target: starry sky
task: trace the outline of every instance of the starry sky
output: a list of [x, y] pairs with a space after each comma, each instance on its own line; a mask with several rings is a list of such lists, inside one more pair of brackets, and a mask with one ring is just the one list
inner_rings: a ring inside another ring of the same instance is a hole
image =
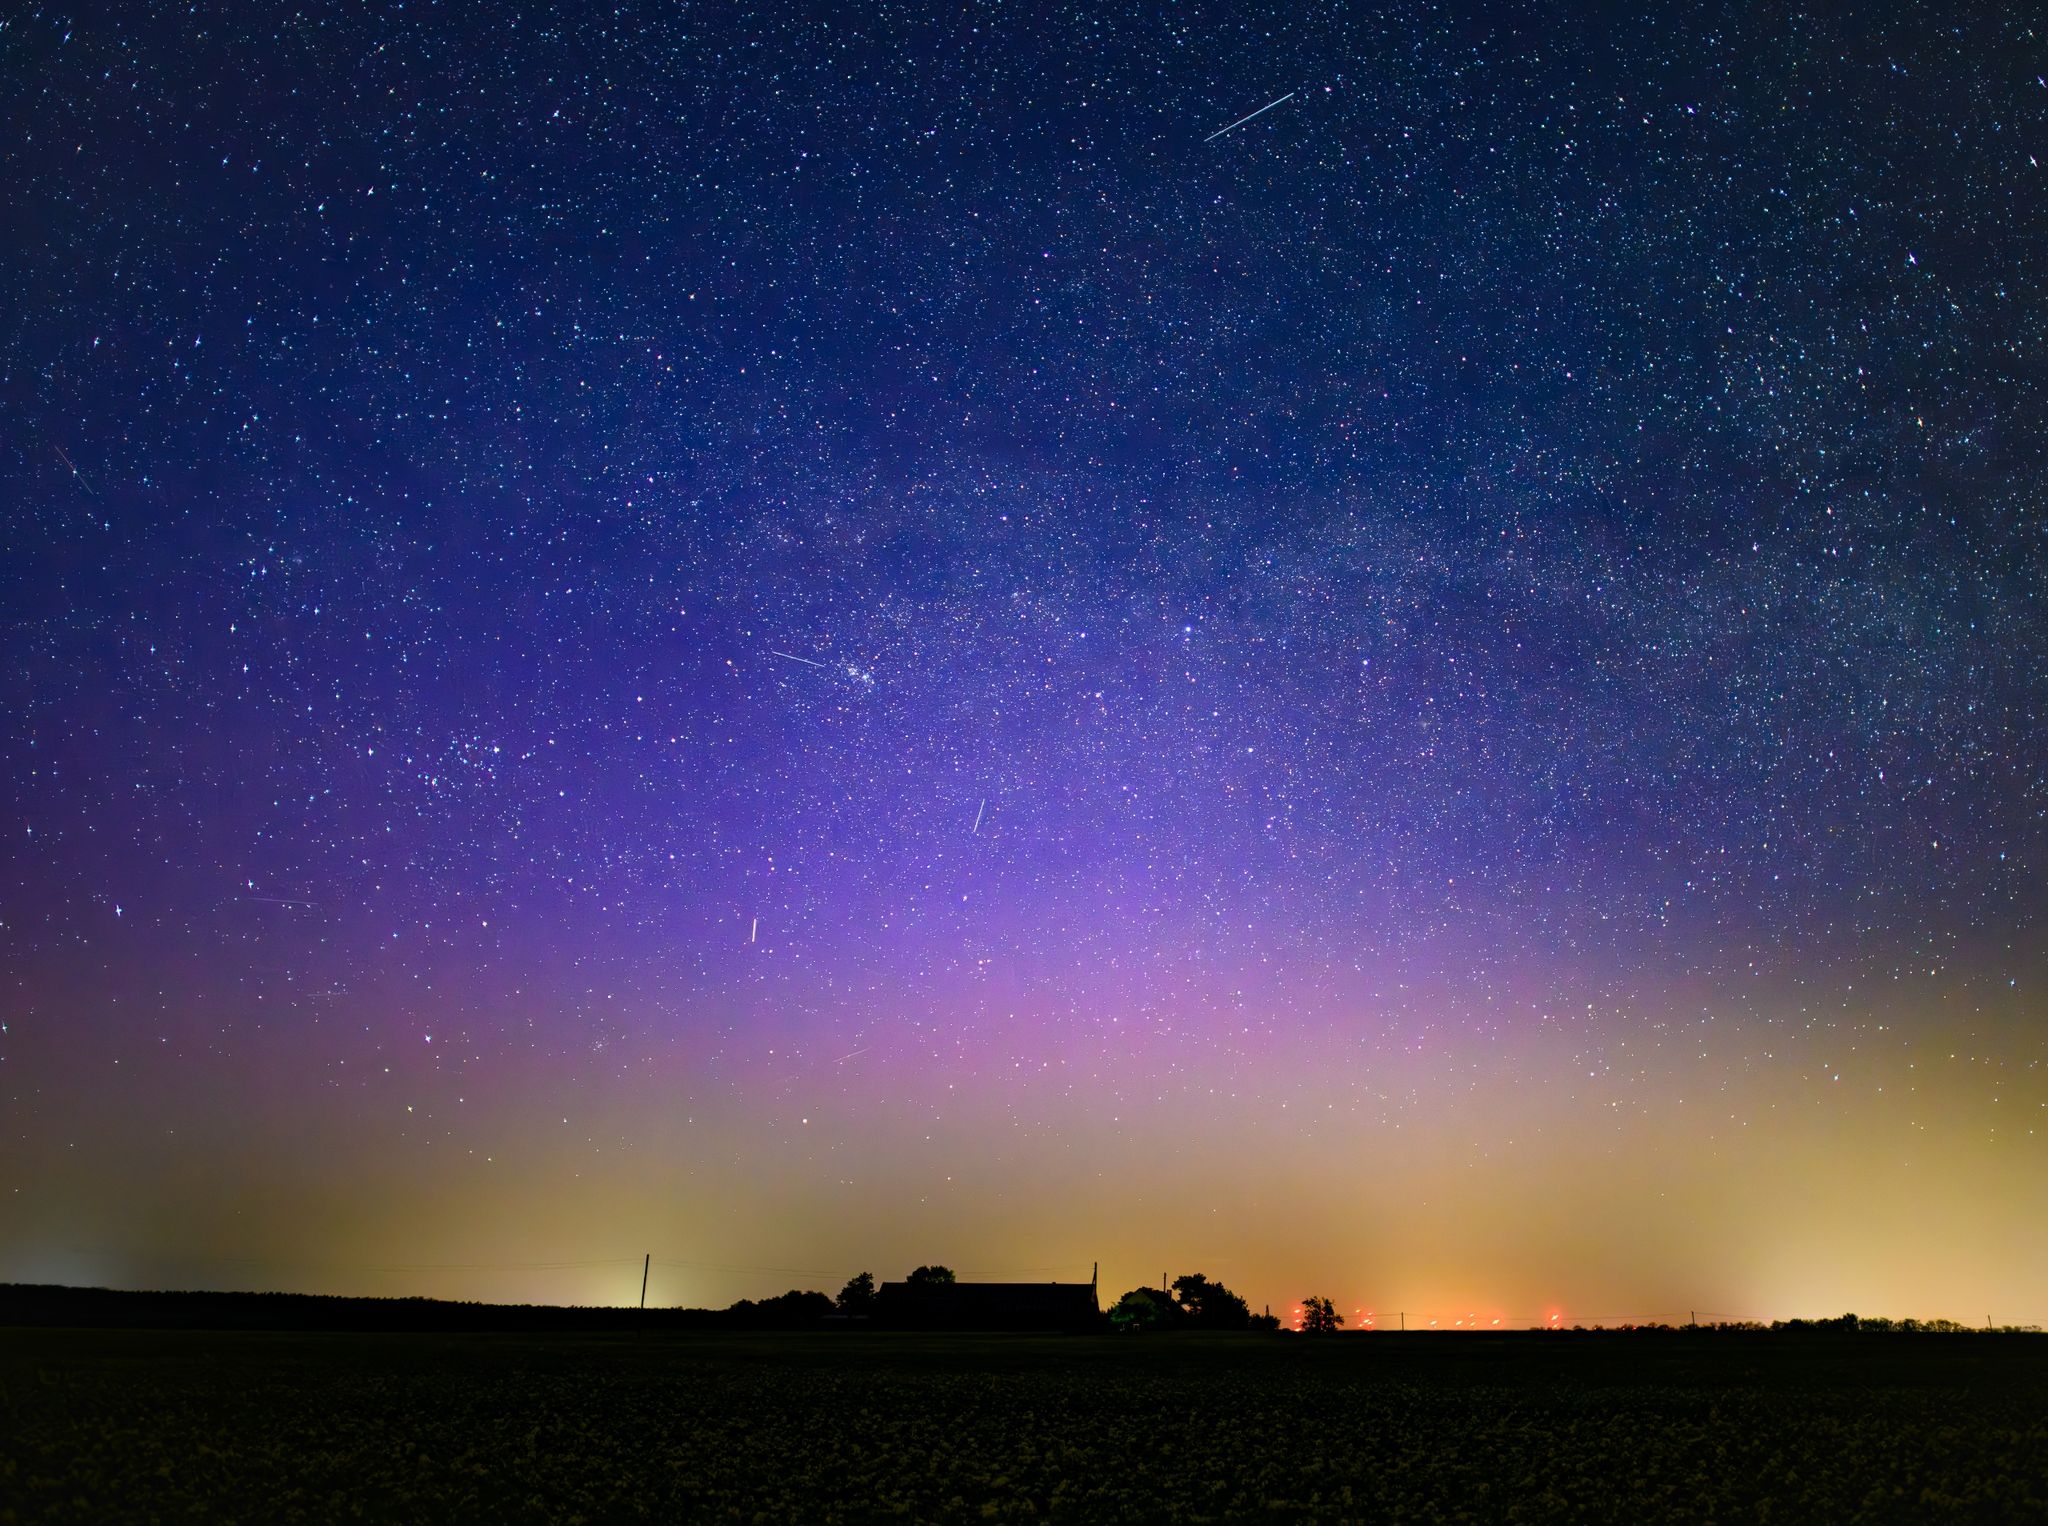
[[1530, 1320], [1838, 1313], [2042, 1320], [2048, 1245], [2048, 611], [2048, 34], [2024, 8], [1885, 6], [1863, 19], [1741, 5], [1046, 6], [398, 5], [16, 7], [0, 24], [0, 619], [0, 1278], [623, 1303], [652, 1253], [651, 1302], [711, 1304], [941, 1260], [968, 1276], [1103, 1280], [1105, 1293], [1198, 1268], [1253, 1300]]

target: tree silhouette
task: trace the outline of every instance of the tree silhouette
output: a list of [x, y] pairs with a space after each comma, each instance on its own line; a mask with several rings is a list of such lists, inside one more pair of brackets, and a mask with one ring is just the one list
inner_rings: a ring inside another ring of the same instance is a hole
[[1306, 1334], [1336, 1334], [1343, 1321], [1329, 1298], [1311, 1295], [1303, 1300], [1300, 1330]]
[[1127, 1292], [1109, 1310], [1108, 1317], [1113, 1328], [1119, 1331], [1136, 1332], [1171, 1328], [1187, 1319], [1184, 1311], [1165, 1293], [1156, 1288], [1140, 1287]]
[[872, 1273], [864, 1271], [849, 1279], [838, 1296], [836, 1302], [839, 1313], [850, 1316], [862, 1316], [870, 1313], [876, 1296], [875, 1280]]
[[1250, 1313], [1246, 1302], [1221, 1284], [1210, 1282], [1202, 1273], [1184, 1275], [1174, 1280], [1172, 1287], [1174, 1301], [1185, 1314], [1190, 1328], [1206, 1330], [1243, 1330], [1250, 1327]]
[[955, 1283], [956, 1279], [954, 1272], [949, 1268], [942, 1265], [921, 1265], [910, 1273], [906, 1279], [907, 1285], [918, 1286]]

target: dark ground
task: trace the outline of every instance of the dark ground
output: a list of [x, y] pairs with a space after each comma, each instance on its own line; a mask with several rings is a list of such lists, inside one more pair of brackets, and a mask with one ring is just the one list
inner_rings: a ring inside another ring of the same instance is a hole
[[771, 1520], [1423, 1520], [2007, 1521], [2048, 1519], [2048, 1339], [2038, 1337], [1637, 1335], [1055, 1338], [772, 1335], [488, 1335], [170, 1332], [0, 1329], [0, 1520]]

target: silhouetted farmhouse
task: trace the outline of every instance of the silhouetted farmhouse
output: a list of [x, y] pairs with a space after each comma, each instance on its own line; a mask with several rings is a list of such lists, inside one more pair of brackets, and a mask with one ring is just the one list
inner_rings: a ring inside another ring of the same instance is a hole
[[872, 1319], [873, 1326], [886, 1329], [997, 1332], [1090, 1333], [1101, 1329], [1102, 1321], [1095, 1282], [1085, 1283], [886, 1282], [877, 1290]]

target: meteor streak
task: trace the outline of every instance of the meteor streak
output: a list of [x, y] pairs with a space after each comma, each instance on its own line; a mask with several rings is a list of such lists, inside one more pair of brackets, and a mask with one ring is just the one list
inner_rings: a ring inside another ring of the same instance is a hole
[[1204, 139], [1204, 143], [1210, 142], [1259, 116], [1290, 99], [1299, 92], [1291, 91], [1285, 95], [1219, 129]]

